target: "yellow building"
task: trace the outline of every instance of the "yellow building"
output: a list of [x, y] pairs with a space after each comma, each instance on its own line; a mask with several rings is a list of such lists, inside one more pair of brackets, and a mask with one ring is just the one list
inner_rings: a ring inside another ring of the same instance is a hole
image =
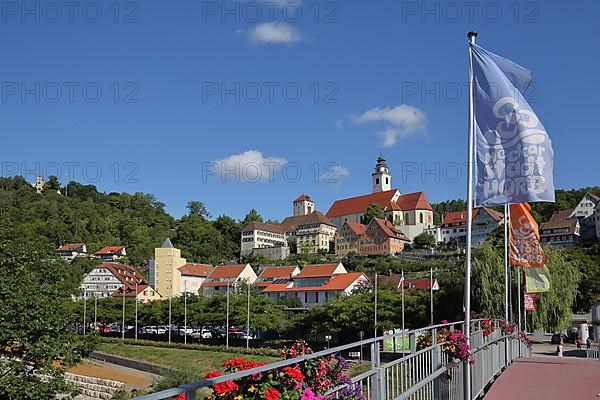
[[155, 255], [154, 260], [150, 260], [149, 266], [150, 284], [165, 298], [172, 297], [180, 295], [182, 288], [180, 288], [182, 280], [179, 268], [186, 264], [186, 259], [181, 257], [181, 250], [174, 247], [168, 237], [160, 248], [155, 248]]

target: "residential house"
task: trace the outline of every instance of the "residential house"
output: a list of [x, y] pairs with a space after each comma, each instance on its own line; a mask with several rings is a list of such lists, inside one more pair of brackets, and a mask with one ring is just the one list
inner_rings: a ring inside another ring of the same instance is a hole
[[386, 220], [379, 218], [373, 218], [370, 223], [366, 226], [365, 233], [361, 236], [359, 252], [360, 255], [394, 255], [400, 253], [404, 248], [404, 246], [410, 243], [410, 239], [394, 224]]
[[586, 193], [579, 203], [573, 210], [569, 218], [575, 218], [579, 220], [580, 224], [580, 235], [581, 241], [586, 242], [593, 241], [600, 237], [597, 234], [597, 225], [598, 215], [596, 211], [598, 204], [600, 204], [600, 197], [590, 193]]
[[292, 265], [288, 266], [267, 266], [263, 268], [258, 277], [254, 283], [254, 286], [258, 287], [263, 288], [267, 287], [275, 281], [281, 279], [291, 279], [296, 276], [300, 273], [300, 268], [296, 265]]
[[[487, 207], [482, 207], [473, 209], [472, 232], [472, 245], [475, 247], [483, 243], [486, 239], [496, 228], [504, 223], [504, 214]], [[458, 247], [464, 248], [466, 245], [466, 211], [450, 212], [444, 216], [442, 223], [440, 227], [438, 239], [443, 243], [454, 243]]]
[[580, 221], [576, 218], [570, 218], [573, 213], [573, 210], [563, 210], [553, 214], [548, 222], [545, 222], [540, 225], [540, 240], [542, 244], [548, 244], [554, 247], [570, 247], [575, 246], [580, 243]]
[[119, 263], [109, 262], [103, 262], [94, 268], [84, 276], [81, 286], [84, 297], [95, 297], [103, 298], [111, 296], [116, 290], [125, 286], [135, 286], [136, 282], [139, 285], [148, 285], [148, 281], [132, 266]]
[[243, 228], [241, 238], [241, 256], [246, 256], [252, 254], [255, 249], [281, 247], [286, 247], [287, 243], [285, 233], [282, 226], [253, 221]]
[[340, 257], [346, 257], [351, 251], [359, 255], [360, 249], [360, 240], [366, 231], [366, 225], [350, 221], [346, 221], [344, 224], [336, 234], [335, 239], [335, 254]]
[[369, 223], [363, 217], [369, 205], [373, 203], [379, 206], [385, 219], [394, 224], [400, 226], [404, 234], [411, 240], [433, 225], [433, 210], [427, 198], [423, 192], [418, 192], [402, 195], [398, 189], [391, 189], [391, 174], [384, 158], [381, 154], [377, 160], [374, 172], [372, 174], [372, 193], [364, 195], [335, 201], [325, 216], [340, 230], [346, 221], [357, 223]]
[[[119, 298], [125, 297], [127, 299], [135, 298], [138, 302], [143, 303], [148, 303], [156, 300], [160, 300], [162, 297], [157, 291], [147, 284], [137, 285], [128, 285], [124, 287], [121, 287], [115, 291], [111, 296]], [[123, 294], [123, 290], [125, 290], [125, 294]]]
[[297, 253], [313, 253], [321, 251], [329, 252], [333, 246], [335, 235], [337, 229], [333, 223], [319, 211], [315, 210], [315, 202], [307, 195], [303, 194], [293, 201], [293, 215], [284, 219], [281, 224], [287, 240], [295, 242]]
[[149, 273], [150, 285], [155, 288], [160, 294], [166, 298], [180, 295], [182, 292], [181, 284], [183, 283], [180, 268], [187, 263], [186, 259], [181, 257], [181, 250], [174, 247], [169, 238], [166, 238], [162, 246], [155, 249], [154, 259], [149, 260]]
[[180, 279], [179, 289], [181, 294], [186, 292], [198, 295], [201, 285], [213, 270], [213, 266], [207, 264], [187, 263], [178, 268]]
[[85, 243], [67, 243], [62, 245], [56, 250], [56, 254], [62, 258], [63, 260], [70, 261], [77, 257], [87, 257], [87, 248]]
[[127, 255], [125, 246], [108, 246], [101, 249], [94, 253], [95, 258], [107, 261], [111, 261], [118, 260], [123, 258]]
[[319, 305], [329, 301], [333, 301], [343, 296], [351, 295], [355, 288], [363, 283], [368, 282], [368, 278], [362, 273], [358, 272], [347, 272], [341, 263], [337, 264], [309, 265], [305, 266], [299, 274], [290, 279], [278, 279], [264, 289], [263, 293], [275, 301], [283, 297], [289, 297], [298, 299], [304, 307]]
[[238, 265], [219, 265], [215, 267], [201, 285], [201, 294], [206, 297], [211, 297], [214, 295], [226, 295], [228, 290], [234, 290], [241, 282], [245, 282], [248, 284], [252, 284], [256, 281], [257, 276], [250, 264], [242, 264]]
[[435, 275], [432, 280], [430, 277], [424, 278], [404, 278], [404, 281], [402, 281], [402, 274], [392, 274], [388, 276], [384, 275], [379, 276], [378, 282], [382, 286], [388, 285], [392, 285], [397, 291], [401, 291], [403, 285], [405, 290], [409, 290], [413, 289], [420, 290], [430, 290], [431, 287], [434, 292], [440, 289], [438, 281]]

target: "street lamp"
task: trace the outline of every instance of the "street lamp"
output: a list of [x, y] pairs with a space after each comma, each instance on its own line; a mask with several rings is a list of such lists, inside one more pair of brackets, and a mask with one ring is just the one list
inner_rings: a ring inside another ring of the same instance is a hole
[[138, 301], [137, 297], [138, 293], [138, 284], [136, 280], [135, 285], [135, 325], [135, 339], [137, 342], [138, 338]]
[[325, 338], [327, 342], [327, 349], [331, 348], [330, 347], [330, 341], [332, 338], [332, 336], [330, 335], [326, 335]]
[[229, 346], [229, 305], [230, 301], [229, 297], [229, 285], [230, 287], [229, 281], [227, 281], [227, 285], [226, 302], [226, 347], [228, 350]]
[[184, 335], [184, 345], [187, 345], [187, 280], [184, 280], [184, 325], [183, 329]]
[[124, 342], [125, 336], [125, 283], [122, 288], [122, 324], [121, 328], [122, 334], [122, 339]]
[[85, 290], [84, 289], [83, 295], [84, 299], [83, 316], [83, 334], [85, 337], [86, 331], [86, 318], [87, 294]]
[[247, 290], [247, 324], [246, 343], [246, 347], [249, 348], [249, 343], [250, 335], [249, 337], [250, 329], [250, 285], [248, 281]]

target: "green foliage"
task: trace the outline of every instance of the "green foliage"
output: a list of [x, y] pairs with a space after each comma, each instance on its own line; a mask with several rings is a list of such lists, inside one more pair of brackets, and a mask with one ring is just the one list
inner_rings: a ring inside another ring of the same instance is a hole
[[582, 276], [577, 262], [570, 251], [563, 249], [550, 250], [546, 249], [546, 254], [547, 260], [546, 264], [550, 272], [551, 291], [538, 294], [538, 301], [536, 305], [536, 311], [531, 313], [532, 322], [534, 329], [546, 328], [546, 330], [557, 331], [563, 330], [570, 326], [570, 319], [573, 305], [576, 297], [578, 284]]
[[426, 233], [421, 233], [415, 237], [413, 241], [415, 246], [418, 248], [429, 248], [434, 247], [436, 243], [435, 238], [433, 235]]
[[[0, 398], [23, 399], [53, 398], [56, 393], [68, 393], [60, 372], [54, 368], [53, 363], [59, 361], [65, 365], [71, 365], [76, 362], [93, 347], [95, 336], [83, 338], [68, 328], [72, 321], [64, 305], [71, 295], [77, 293], [83, 272], [75, 266], [47, 258], [48, 249], [39, 244], [31, 244], [25, 245], [6, 242], [0, 245], [0, 336], [0, 347], [2, 351], [2, 374], [0, 378]], [[42, 375], [48, 378], [48, 382], [42, 382]]]
[[257, 211], [257, 210], [253, 208], [253, 209], [250, 210], [241, 223], [242, 228], [243, 228], [248, 224], [255, 221], [258, 222], [263, 222], [263, 219]]
[[195, 216], [199, 217], [203, 219], [208, 219], [210, 218], [210, 214], [203, 203], [200, 201], [191, 201], [187, 203], [186, 208], [188, 211], [188, 215], [191, 216]]
[[374, 218], [383, 218], [383, 212], [378, 204], [374, 203], [369, 203], [371, 204], [368, 204], [367, 208], [364, 214], [363, 213], [362, 222], [363, 224], [367, 224]]
[[456, 200], [451, 200], [445, 201], [438, 203], [433, 203], [432, 206], [434, 214], [434, 224], [437, 225], [441, 224], [442, 220], [442, 216], [450, 212], [460, 211], [464, 211], [466, 208], [466, 202], [460, 198]]

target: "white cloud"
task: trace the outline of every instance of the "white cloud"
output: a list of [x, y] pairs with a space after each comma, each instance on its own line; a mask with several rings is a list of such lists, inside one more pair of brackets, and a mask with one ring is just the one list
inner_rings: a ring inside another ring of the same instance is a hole
[[299, 42], [302, 38], [299, 30], [292, 26], [286, 23], [274, 22], [266, 22], [258, 25], [248, 32], [248, 37], [251, 42], [256, 45], [265, 44], [290, 44]]
[[264, 157], [260, 151], [254, 150], [248, 150], [242, 153], [230, 156], [226, 158], [214, 161], [215, 167], [215, 173], [219, 175], [222, 181], [228, 181], [254, 183], [266, 181], [273, 181], [275, 172], [280, 170], [288, 162], [285, 158], [273, 157]]
[[336, 120], [336, 126], [338, 129], [342, 129], [344, 124], [344, 120], [340, 118]]
[[427, 122], [425, 114], [418, 108], [404, 104], [398, 106], [382, 108], [377, 107], [366, 111], [362, 114], [358, 116], [350, 116], [353, 121], [360, 124], [372, 122], [385, 122], [389, 125], [383, 131], [379, 132], [382, 142], [382, 146], [389, 147], [395, 145], [398, 139], [410, 137], [420, 133], [424, 133]]

